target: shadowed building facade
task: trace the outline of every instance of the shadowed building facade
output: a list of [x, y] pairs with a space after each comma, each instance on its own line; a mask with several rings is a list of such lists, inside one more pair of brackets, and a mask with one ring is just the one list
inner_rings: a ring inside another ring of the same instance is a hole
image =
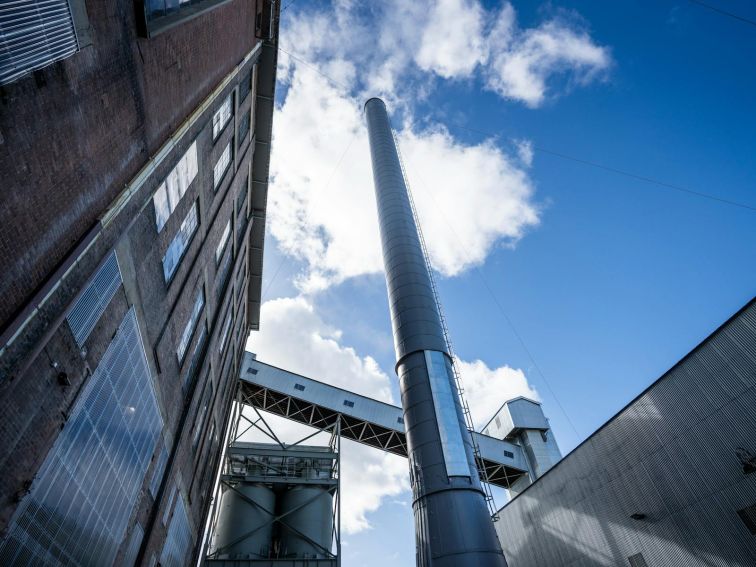
[[0, 162], [3, 178], [0, 200], [0, 258], [2, 262], [0, 331], [0, 564], [185, 565], [198, 555], [247, 333], [259, 325], [263, 246], [275, 79], [279, 3], [269, 0], [163, 2], [62, 0], [1, 6], [3, 58], [0, 70]]

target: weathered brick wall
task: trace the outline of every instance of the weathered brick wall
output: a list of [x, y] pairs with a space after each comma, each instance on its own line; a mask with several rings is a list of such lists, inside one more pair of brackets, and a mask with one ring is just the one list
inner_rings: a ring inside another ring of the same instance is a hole
[[137, 38], [133, 0], [120, 0], [113, 2], [86, 2], [94, 45], [62, 61], [0, 89], [0, 262], [4, 272], [0, 282], [0, 333], [84, 235], [131, 178], [185, 118], [254, 45], [254, 1], [235, 0], [151, 39]]
[[[161, 520], [173, 483], [177, 481], [190, 498], [188, 513], [198, 531], [209, 504], [208, 486], [219, 455], [220, 442], [214, 442], [208, 432], [214, 418], [219, 439], [225, 430], [238, 360], [246, 338], [244, 299], [235, 286], [245, 287], [246, 242], [238, 240], [237, 203], [247, 188], [246, 181], [255, 146], [248, 140], [242, 145], [218, 190], [213, 192], [213, 166], [222, 147], [237, 134], [242, 113], [237, 110], [217, 141], [212, 140], [212, 115], [227, 92], [235, 91], [254, 63], [252, 59], [175, 146], [145, 182], [115, 221], [107, 228], [97, 249], [81, 263], [67, 279], [88, 282], [105, 245], [115, 246], [124, 283], [92, 331], [83, 351], [78, 347], [63, 316], [65, 304], [52, 314], [49, 337], [30, 344], [6, 379], [0, 381], [0, 473], [6, 481], [0, 487], [0, 538], [18, 504], [16, 496], [22, 496], [67, 420], [66, 412], [75, 402], [77, 393], [97, 366], [129, 306], [135, 307], [155, 384], [157, 397], [165, 424], [164, 435], [169, 453], [174, 457], [167, 468], [162, 491], [155, 498], [146, 490], [161, 449], [156, 451], [132, 519], [145, 528], [145, 557], [160, 553], [167, 527]], [[197, 143], [198, 175], [159, 235], [156, 230], [151, 195], [193, 141]], [[161, 259], [193, 201], [199, 200], [199, 227], [170, 284], [164, 282]], [[205, 282], [206, 305], [182, 365], [176, 358], [176, 345], [191, 312], [198, 283]], [[224, 255], [234, 253], [225, 293], [218, 302], [216, 289], [219, 284], [214, 252], [227, 220], [234, 215], [233, 230]], [[182, 382], [203, 324], [209, 328], [205, 359], [194, 382], [182, 390]], [[220, 354], [218, 342], [228, 307], [237, 317], [224, 353]], [[206, 421], [197, 423], [207, 379], [214, 380], [214, 393]], [[191, 449], [195, 426], [201, 426], [202, 440], [196, 452]], [[71, 384], [63, 387], [57, 380], [58, 371], [66, 371]], [[250, 95], [241, 106], [248, 107], [254, 97]]]

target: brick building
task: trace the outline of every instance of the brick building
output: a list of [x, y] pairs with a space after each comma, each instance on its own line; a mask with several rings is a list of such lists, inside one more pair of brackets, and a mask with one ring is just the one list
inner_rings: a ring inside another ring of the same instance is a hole
[[0, 321], [0, 564], [185, 565], [200, 552], [211, 493], [247, 333], [259, 325], [263, 243], [276, 65], [279, 2], [272, 0], [117, 0], [106, 2], [76, 0], [30, 0], [0, 7], [0, 257], [2, 264]]

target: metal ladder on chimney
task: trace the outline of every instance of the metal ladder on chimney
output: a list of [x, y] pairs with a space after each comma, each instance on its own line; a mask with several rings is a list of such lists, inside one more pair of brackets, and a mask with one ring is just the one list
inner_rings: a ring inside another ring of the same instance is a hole
[[430, 281], [432, 290], [448, 351], [452, 361], [452, 367], [456, 385], [465, 421], [471, 439], [475, 461], [483, 480], [482, 484], [486, 501], [492, 520], [496, 522], [499, 518], [490, 485], [488, 475], [481, 456], [480, 449], [475, 436], [474, 424], [469, 406], [464, 396], [464, 391], [453, 348], [432, 269], [428, 252], [413, 197], [404, 163], [396, 134], [392, 128], [392, 133], [411, 208]]

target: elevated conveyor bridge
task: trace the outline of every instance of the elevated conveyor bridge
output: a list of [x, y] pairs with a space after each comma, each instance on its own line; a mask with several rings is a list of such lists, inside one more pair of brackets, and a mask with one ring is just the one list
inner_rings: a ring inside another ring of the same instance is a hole
[[[364, 396], [266, 364], [256, 359], [252, 353], [247, 352], [240, 370], [240, 403], [322, 430], [331, 429], [339, 419], [342, 437], [407, 458], [407, 448], [402, 408]], [[477, 461], [479, 472], [485, 467], [490, 484], [507, 489], [527, 473], [526, 459], [519, 445], [475, 432], [475, 437], [480, 449], [480, 457]]]

